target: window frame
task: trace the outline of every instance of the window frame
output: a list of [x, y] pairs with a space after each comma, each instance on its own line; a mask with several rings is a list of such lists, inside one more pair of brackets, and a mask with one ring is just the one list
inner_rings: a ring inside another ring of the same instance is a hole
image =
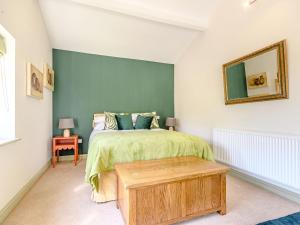
[[5, 39], [6, 52], [2, 59], [4, 64], [4, 69], [1, 69], [5, 72], [1, 75], [0, 73], [0, 132], [0, 146], [2, 146], [20, 140], [19, 138], [16, 138], [15, 113], [15, 71], [16, 63], [15, 65], [16, 48], [15, 39], [0, 23], [0, 35]]

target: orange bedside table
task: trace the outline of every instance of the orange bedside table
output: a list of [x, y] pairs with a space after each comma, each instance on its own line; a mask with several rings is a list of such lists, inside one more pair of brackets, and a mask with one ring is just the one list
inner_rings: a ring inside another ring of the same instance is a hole
[[57, 136], [53, 137], [52, 140], [52, 164], [53, 168], [55, 167], [56, 163], [59, 159], [59, 151], [64, 150], [69, 150], [73, 149], [74, 151], [74, 163], [75, 167], [77, 165], [78, 157], [78, 137], [77, 135], [73, 135], [69, 137]]

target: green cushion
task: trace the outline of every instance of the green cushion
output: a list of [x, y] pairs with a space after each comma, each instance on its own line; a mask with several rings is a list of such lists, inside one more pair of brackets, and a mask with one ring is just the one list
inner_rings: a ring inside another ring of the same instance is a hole
[[146, 116], [138, 115], [135, 125], [135, 129], [150, 129], [153, 118], [153, 116]]
[[119, 114], [115, 115], [117, 122], [119, 131], [120, 130], [132, 130], [133, 128], [133, 123], [131, 114], [121, 115], [117, 115]]
[[152, 116], [153, 120], [152, 118], [151, 128], [150, 126], [151, 129], [159, 128], [159, 123], [157, 117], [156, 112], [148, 112], [144, 113], [138, 113], [139, 115], [146, 116]]

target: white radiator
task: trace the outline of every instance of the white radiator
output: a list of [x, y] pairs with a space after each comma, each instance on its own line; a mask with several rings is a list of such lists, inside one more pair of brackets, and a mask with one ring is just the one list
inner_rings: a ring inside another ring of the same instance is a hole
[[300, 136], [278, 135], [265, 133], [242, 131], [223, 129], [214, 129], [213, 134], [213, 147], [216, 160], [225, 163], [238, 169], [277, 185], [281, 186], [295, 192], [300, 193]]

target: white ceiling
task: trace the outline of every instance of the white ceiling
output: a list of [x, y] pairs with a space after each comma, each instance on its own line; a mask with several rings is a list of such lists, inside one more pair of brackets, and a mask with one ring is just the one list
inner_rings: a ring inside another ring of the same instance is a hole
[[209, 20], [216, 7], [221, 0], [39, 0], [41, 8], [45, 21], [53, 48], [97, 54], [153, 61], [169, 63], [175, 63], [198, 34], [206, 30], [209, 25]]

